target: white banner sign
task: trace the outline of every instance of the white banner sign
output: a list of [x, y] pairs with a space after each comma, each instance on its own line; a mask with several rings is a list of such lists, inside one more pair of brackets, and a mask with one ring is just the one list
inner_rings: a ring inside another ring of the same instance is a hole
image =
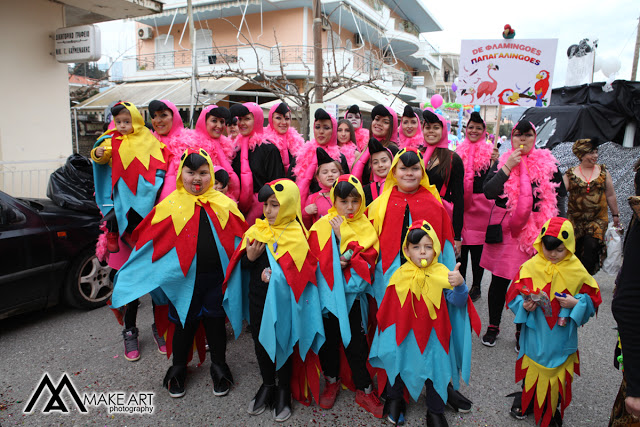
[[544, 39], [514, 40], [501, 39], [499, 40], [462, 40], [459, 68], [458, 87], [456, 94], [456, 102], [463, 104], [490, 105], [515, 105], [528, 107], [549, 105], [557, 46], [557, 39]]
[[84, 26], [69, 27], [57, 29], [55, 35], [55, 56], [57, 61], [66, 63], [89, 62], [100, 60], [101, 55], [101, 40], [99, 27], [92, 25], [82, 25]]

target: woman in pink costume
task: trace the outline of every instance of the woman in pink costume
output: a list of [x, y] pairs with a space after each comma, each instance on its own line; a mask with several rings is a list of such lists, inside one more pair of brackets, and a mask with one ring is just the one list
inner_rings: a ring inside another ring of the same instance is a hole
[[358, 151], [362, 152], [366, 147], [368, 143], [370, 136], [369, 130], [363, 127], [363, 119], [358, 105], [354, 104], [349, 107], [345, 113], [344, 119], [349, 120], [354, 128], [356, 140]]
[[276, 145], [264, 140], [264, 116], [261, 108], [257, 103], [249, 102], [242, 104], [234, 104], [230, 110], [232, 117], [237, 117], [239, 133], [235, 140], [236, 152], [232, 163], [233, 171], [240, 177], [241, 189], [238, 205], [241, 211], [245, 216], [247, 223], [252, 224], [262, 216], [262, 203], [258, 202], [257, 193], [267, 183], [277, 179], [286, 177], [280, 153]]
[[290, 177], [295, 164], [295, 154], [305, 142], [304, 139], [295, 128], [291, 127], [291, 113], [290, 109], [286, 103], [280, 102], [272, 106], [269, 112], [268, 121], [268, 125], [264, 132], [264, 138], [275, 145], [279, 149], [284, 167], [286, 176]]
[[495, 201], [489, 224], [499, 224], [502, 231], [501, 242], [484, 244], [480, 266], [492, 272], [492, 279], [488, 293], [489, 325], [486, 333], [482, 338], [482, 344], [491, 347], [495, 346], [498, 335], [502, 312], [505, 306], [505, 297], [509, 284], [516, 275], [521, 265], [536, 253], [532, 245], [545, 222], [558, 214], [558, 204], [557, 197], [566, 197], [566, 191], [562, 182], [562, 176], [550, 151], [535, 148], [536, 133], [534, 125], [527, 121], [521, 121], [514, 128], [511, 135], [512, 149], [502, 155], [489, 171], [483, 186], [484, 193], [487, 198]]
[[330, 114], [323, 109], [317, 109], [314, 118], [314, 139], [305, 144], [298, 153], [294, 170], [294, 174], [300, 191], [302, 201], [306, 201], [309, 194], [317, 192], [321, 189], [315, 177], [318, 167], [317, 148], [321, 148], [334, 160], [340, 163], [342, 168], [342, 174], [349, 174], [349, 166], [345, 157], [340, 150], [337, 141], [337, 120]]
[[345, 157], [350, 168], [352, 167], [356, 159], [359, 155], [356, 136], [354, 128], [351, 122], [345, 119], [338, 120], [337, 138], [339, 149]]
[[421, 119], [411, 106], [407, 105], [404, 110], [398, 130], [399, 148], [421, 148], [424, 144], [424, 138], [421, 129]]
[[[389, 107], [378, 104], [372, 110], [371, 136], [380, 142], [384, 148], [388, 148], [394, 157], [399, 150], [397, 143], [397, 138], [398, 120], [396, 112]], [[371, 169], [369, 165], [370, 155], [367, 142], [361, 152], [361, 155], [353, 166], [351, 174], [359, 178], [364, 186], [373, 181]]]
[[426, 109], [423, 113], [424, 160], [426, 169], [430, 182], [436, 186], [441, 197], [443, 204], [453, 223], [456, 256], [460, 256], [462, 243], [461, 233], [463, 228], [464, 210], [463, 180], [464, 172], [464, 167], [460, 156], [448, 149], [448, 136], [446, 119], [442, 116]]
[[485, 240], [486, 229], [494, 202], [487, 199], [483, 191], [483, 184], [490, 167], [497, 158], [497, 150], [494, 158], [494, 146], [485, 140], [486, 128], [484, 121], [478, 112], [473, 112], [467, 124], [465, 138], [463, 142], [457, 146], [456, 152], [462, 160], [464, 167], [464, 221], [462, 231], [462, 243], [460, 272], [465, 278], [467, 269], [469, 253], [471, 256], [471, 262], [473, 277], [473, 284], [469, 292], [472, 301], [476, 301], [481, 295], [481, 283], [484, 271], [480, 266], [480, 261]]

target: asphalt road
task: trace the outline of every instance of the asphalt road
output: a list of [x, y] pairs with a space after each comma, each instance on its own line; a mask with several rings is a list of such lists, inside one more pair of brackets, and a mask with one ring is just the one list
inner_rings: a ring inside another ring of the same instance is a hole
[[[127, 362], [123, 356], [121, 330], [110, 310], [105, 308], [84, 312], [62, 307], [0, 321], [0, 423], [3, 427], [11, 425], [150, 425], [177, 426], [200, 425], [275, 425], [268, 411], [257, 417], [246, 415], [245, 408], [261, 383], [250, 334], [246, 333], [228, 345], [227, 358], [237, 383], [227, 397], [219, 398], [213, 396], [208, 361], [200, 367], [191, 362], [185, 398], [172, 400], [160, 384], [171, 362], [158, 353], [151, 332], [151, 302], [144, 298], [138, 316], [142, 357], [138, 362]], [[591, 319], [580, 331], [581, 377], [576, 376], [573, 385], [573, 401], [565, 413], [565, 426], [606, 426], [611, 408], [621, 380], [621, 373], [612, 367], [613, 351], [616, 340], [615, 325], [610, 309], [613, 286], [613, 277], [600, 273], [596, 277], [601, 287], [603, 301], [597, 318]], [[446, 416], [451, 426], [535, 426], [532, 417], [521, 422], [509, 417], [511, 399], [504, 396], [520, 389], [514, 382], [515, 345], [513, 315], [505, 312], [501, 333], [494, 348], [485, 347], [474, 337], [471, 384], [462, 388], [463, 393], [475, 403], [472, 412], [460, 415], [447, 408]], [[45, 372], [49, 373], [55, 387], [63, 373], [67, 373], [79, 394], [124, 392], [127, 396], [132, 393], [153, 392], [154, 413], [141, 415], [110, 414], [105, 406], [89, 407], [86, 414], [80, 413], [67, 389], [61, 391], [62, 400], [71, 411], [66, 414], [41, 412], [52, 395], [47, 390], [41, 395], [30, 414], [22, 413]], [[384, 421], [375, 419], [355, 404], [355, 395], [348, 391], [342, 391], [333, 410], [323, 410], [316, 406], [306, 407], [294, 402], [292, 418], [283, 425], [384, 425]], [[411, 403], [407, 415], [407, 425], [425, 425], [424, 397], [417, 403]], [[484, 325], [488, 317], [486, 303], [489, 275], [485, 274], [481, 300], [476, 305]]]

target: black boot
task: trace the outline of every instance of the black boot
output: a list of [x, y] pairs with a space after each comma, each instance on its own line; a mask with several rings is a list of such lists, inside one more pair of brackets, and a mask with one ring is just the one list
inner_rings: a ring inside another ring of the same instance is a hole
[[470, 412], [472, 406], [472, 402], [458, 391], [453, 388], [452, 384], [448, 384], [447, 391], [448, 397], [447, 402], [452, 409], [456, 411], [461, 413], [465, 413]]
[[187, 369], [186, 366], [180, 365], [174, 365], [169, 368], [163, 380], [163, 387], [167, 388], [171, 397], [176, 398], [183, 397], [185, 394], [185, 385], [187, 373]]
[[274, 420], [277, 422], [283, 422], [287, 420], [291, 417], [291, 393], [289, 387], [278, 386], [276, 390], [275, 397], [274, 407], [273, 412]]
[[214, 391], [214, 395], [219, 397], [227, 395], [230, 389], [231, 384], [233, 384], [233, 378], [230, 369], [226, 363], [221, 364], [217, 364], [212, 362], [212, 364], [210, 368], [210, 372], [213, 383]]
[[259, 415], [263, 413], [267, 407], [273, 407], [274, 396], [276, 389], [276, 385], [268, 385], [262, 384], [259, 389], [252, 401], [250, 403], [247, 412], [251, 415]]
[[448, 423], [444, 414], [444, 413], [437, 414], [427, 410], [426, 417], [426, 423], [427, 427], [448, 427]]

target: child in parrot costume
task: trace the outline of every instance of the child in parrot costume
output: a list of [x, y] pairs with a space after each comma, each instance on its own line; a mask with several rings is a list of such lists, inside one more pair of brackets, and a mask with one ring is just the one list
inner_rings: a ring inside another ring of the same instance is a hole
[[233, 201], [214, 189], [214, 168], [211, 158], [204, 149], [186, 149], [182, 156], [177, 176], [176, 189], [157, 205], [135, 230], [132, 237], [136, 244], [129, 259], [115, 277], [112, 304], [117, 308], [147, 293], [162, 290], [170, 301], [169, 318], [176, 325], [172, 339], [173, 365], [168, 371], [163, 383], [172, 397], [183, 397], [187, 371], [186, 367], [188, 355], [199, 325], [203, 323], [212, 358], [211, 372], [215, 395], [226, 396], [233, 381], [230, 370], [225, 360], [226, 342], [225, 313], [222, 307], [223, 283], [229, 260], [247, 227], [242, 215]]
[[[420, 152], [414, 148], [405, 148], [395, 156], [386, 180], [383, 193], [368, 206], [368, 216], [379, 236], [380, 250], [373, 286], [373, 294], [379, 307], [391, 277], [405, 261], [402, 246], [410, 225], [416, 221], [427, 221], [438, 237], [440, 243], [439, 262], [451, 270], [455, 270], [456, 260], [454, 250], [454, 238], [451, 220], [441, 202], [440, 196], [435, 186], [430, 184]], [[458, 391], [460, 378], [468, 385], [470, 377], [471, 353], [471, 336], [472, 330], [479, 334], [481, 324], [475, 308], [470, 300], [464, 308], [450, 310], [449, 316], [452, 325], [453, 347], [450, 351], [457, 362], [457, 369], [453, 371], [452, 385], [448, 388], [449, 398], [447, 402], [460, 412], [468, 412], [471, 408], [471, 402]], [[413, 186], [408, 186], [403, 179], [397, 178], [411, 168], [418, 168], [419, 176]]]
[[340, 337], [344, 346], [344, 353], [352, 374], [353, 386], [356, 391], [356, 403], [378, 418], [382, 417], [382, 406], [375, 391], [367, 366], [368, 345], [365, 332], [368, 321], [369, 296], [372, 296], [372, 280], [378, 253], [378, 236], [365, 215], [364, 192], [358, 179], [352, 175], [341, 175], [331, 188], [330, 197], [333, 205], [327, 214], [315, 223], [310, 231], [309, 243], [311, 250], [318, 258], [318, 268], [316, 274], [324, 318], [324, 325], [326, 340], [319, 354], [326, 381], [325, 388], [318, 402], [322, 408], [330, 409], [334, 404], [341, 386], [340, 375], [346, 367], [341, 367]]
[[[391, 277], [377, 313], [378, 325], [369, 356], [371, 365], [385, 370], [388, 380], [385, 410], [392, 422], [401, 423], [404, 417], [404, 406], [403, 391], [405, 386], [413, 399], [417, 401], [426, 382], [427, 416], [427, 425], [432, 425], [430, 418], [434, 419], [435, 425], [447, 425], [443, 412], [448, 396], [448, 384], [457, 377], [458, 365], [452, 315], [456, 317], [455, 311], [466, 311], [468, 292], [463, 279], [457, 268], [451, 271], [439, 261], [441, 250], [440, 241], [435, 230], [427, 221], [417, 220], [410, 226], [401, 249], [406, 261]], [[471, 334], [466, 334], [465, 339], [471, 341]]]
[[91, 153], [96, 191], [96, 202], [105, 217], [113, 210], [115, 216], [116, 230], [122, 238], [125, 232], [130, 233], [151, 210], [155, 204], [157, 195], [162, 185], [167, 168], [168, 152], [165, 145], [156, 139], [145, 125], [144, 120], [136, 107], [128, 102], [119, 102], [111, 110], [116, 126], [107, 130], [96, 142]]
[[[242, 332], [242, 320], [249, 321], [263, 383], [249, 404], [248, 411], [251, 415], [259, 415], [268, 407], [273, 409], [273, 416], [276, 421], [284, 421], [291, 416], [291, 395], [298, 399], [302, 398], [292, 376], [293, 365], [296, 361], [311, 357], [317, 360], [317, 354], [325, 339], [319, 295], [315, 276], [317, 259], [309, 249], [307, 241], [307, 232], [302, 223], [300, 193], [295, 183], [287, 178], [266, 183], [258, 193], [258, 199], [263, 205], [264, 219], [257, 219], [254, 225], [247, 230], [229, 265], [225, 283], [226, 287], [223, 304], [235, 333], [236, 337]], [[317, 383], [318, 369], [317, 363], [312, 363]], [[304, 385], [304, 393], [309, 389]]]
[[[143, 117], [135, 106], [128, 102], [119, 102], [112, 107], [113, 122], [109, 129], [98, 139], [91, 152], [96, 202], [104, 217], [107, 229], [106, 238], [106, 245], [109, 252], [108, 261], [109, 266], [116, 270], [120, 269], [127, 260], [131, 252], [131, 233], [154, 206], [163, 183], [168, 166], [170, 153], [166, 146], [155, 137], [145, 125]], [[136, 324], [138, 301], [133, 300], [128, 306], [114, 312], [119, 323], [124, 326], [123, 335], [125, 360], [136, 361], [140, 359], [138, 336], [139, 332]], [[160, 352], [167, 353], [164, 337], [167, 326], [166, 315], [166, 298], [157, 293], [153, 308], [155, 322], [152, 326], [152, 331]]]
[[[511, 410], [511, 415], [519, 419], [526, 417], [527, 409], [532, 407], [536, 422], [542, 426], [561, 425], [564, 411], [571, 401], [571, 386], [574, 373], [579, 374], [578, 327], [584, 325], [595, 313], [602, 300], [598, 285], [575, 255], [575, 238], [573, 226], [569, 220], [555, 216], [547, 221], [533, 244], [538, 253], [523, 264], [508, 290], [506, 300], [507, 306], [515, 315], [514, 322], [522, 325], [519, 341], [520, 350], [516, 366], [516, 382], [524, 380], [522, 394], [517, 393]], [[550, 310], [546, 314], [541, 305], [530, 299], [531, 295], [539, 295], [543, 290], [550, 302]]]

